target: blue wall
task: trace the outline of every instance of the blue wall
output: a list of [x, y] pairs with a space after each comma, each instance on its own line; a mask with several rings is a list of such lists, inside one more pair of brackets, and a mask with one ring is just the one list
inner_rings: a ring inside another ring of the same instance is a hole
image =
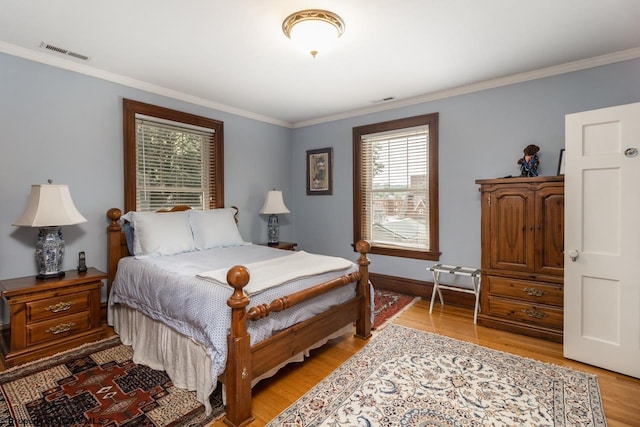
[[[352, 248], [352, 127], [361, 125], [432, 112], [440, 112], [439, 168], [440, 172], [440, 230], [441, 262], [477, 266], [480, 262], [480, 207], [476, 179], [518, 174], [517, 161], [526, 145], [533, 143], [540, 146], [541, 170], [542, 175], [555, 175], [560, 150], [564, 145], [564, 116], [568, 113], [640, 101], [640, 60], [634, 60], [372, 114], [296, 129], [290, 129], [184, 102], [0, 53], [0, 195], [0, 279], [35, 274], [34, 247], [38, 230], [11, 226], [24, 209], [31, 184], [44, 183], [50, 178], [57, 183], [69, 185], [74, 202], [89, 222], [63, 228], [67, 247], [65, 269], [76, 268], [78, 251], [86, 251], [88, 264], [104, 270], [106, 266], [106, 210], [123, 205], [122, 99], [128, 98], [209, 117], [224, 121], [225, 143], [225, 202], [240, 207], [240, 230], [245, 240], [262, 241], [266, 240], [266, 219], [257, 214], [269, 189], [280, 188], [291, 213], [280, 217], [282, 240], [298, 241], [300, 249], [356, 259]], [[334, 147], [334, 196], [306, 196], [306, 150]], [[372, 272], [422, 280], [430, 279], [425, 273], [426, 262], [372, 255]]]
[[[520, 174], [517, 161], [523, 154], [523, 148], [529, 144], [540, 145], [541, 175], [556, 175], [560, 149], [564, 147], [564, 122], [565, 114], [640, 101], [640, 60], [633, 60], [449, 98], [398, 109], [293, 130], [293, 160], [295, 229], [297, 242], [307, 251], [354, 257], [351, 247], [353, 237], [352, 168], [352, 127], [439, 111], [440, 248], [442, 252], [440, 263], [480, 267], [480, 194], [474, 180]], [[334, 147], [334, 196], [307, 196], [305, 183], [306, 149]], [[371, 272], [421, 280], [431, 280], [424, 270], [431, 262], [372, 255]]]
[[[69, 185], [74, 204], [89, 221], [80, 225], [63, 227], [66, 249], [64, 269], [76, 269], [78, 251], [86, 251], [87, 264], [106, 271], [106, 211], [112, 207], [124, 207], [122, 99], [128, 98], [224, 121], [225, 153], [225, 204], [238, 206], [240, 210], [240, 231], [244, 239], [250, 241], [267, 241], [266, 219], [258, 215], [267, 191], [275, 187], [283, 191], [284, 199], [292, 208], [292, 189], [290, 184], [291, 146], [290, 129], [214, 110], [141, 91], [95, 78], [0, 53], [0, 142], [2, 149], [0, 161], [0, 279], [36, 274], [34, 252], [38, 229], [15, 227], [11, 225], [24, 211], [31, 185], [45, 183], [50, 177], [56, 183]], [[281, 238], [286, 241], [294, 239], [292, 214], [281, 220]]]

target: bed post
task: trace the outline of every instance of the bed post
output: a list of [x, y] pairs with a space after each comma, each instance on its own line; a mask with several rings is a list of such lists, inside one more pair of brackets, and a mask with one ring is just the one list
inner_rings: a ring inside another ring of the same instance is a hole
[[356, 245], [356, 249], [360, 254], [357, 263], [359, 266], [359, 270], [361, 277], [358, 283], [357, 290], [358, 294], [361, 298], [361, 306], [359, 319], [356, 323], [356, 336], [363, 339], [368, 339], [371, 335], [371, 306], [370, 302], [371, 296], [369, 281], [368, 267], [371, 261], [365, 255], [370, 251], [371, 247], [370, 243], [364, 240], [359, 240]]
[[227, 405], [224, 421], [229, 426], [245, 426], [252, 422], [254, 418], [251, 413], [251, 387], [252, 373], [250, 339], [247, 329], [247, 315], [246, 308], [249, 303], [249, 298], [243, 293], [243, 288], [249, 281], [249, 271], [243, 266], [236, 266], [231, 268], [227, 274], [227, 281], [235, 290], [226, 303], [231, 307], [231, 330], [228, 336], [228, 350], [226, 366], [224, 375]]
[[110, 296], [111, 287], [114, 280], [119, 259], [122, 257], [121, 248], [121, 235], [122, 227], [119, 222], [122, 214], [121, 210], [117, 208], [112, 208], [107, 211], [107, 216], [110, 222], [107, 228], [108, 240], [108, 261], [107, 266], [108, 270], [107, 289], [107, 296]]

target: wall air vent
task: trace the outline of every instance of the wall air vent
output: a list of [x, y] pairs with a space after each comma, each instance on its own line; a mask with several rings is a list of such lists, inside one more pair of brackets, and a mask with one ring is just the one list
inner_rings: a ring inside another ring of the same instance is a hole
[[90, 59], [90, 57], [74, 52], [43, 42], [41, 42], [40, 47], [60, 54], [69, 56], [86, 61]]
[[395, 97], [389, 96], [391, 97], [386, 97], [381, 99], [372, 101], [372, 103], [381, 103], [391, 101], [395, 99]]

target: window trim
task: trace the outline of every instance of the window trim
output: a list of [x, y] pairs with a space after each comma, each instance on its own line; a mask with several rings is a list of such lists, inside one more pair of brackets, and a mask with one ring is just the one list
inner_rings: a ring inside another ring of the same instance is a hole
[[429, 125], [429, 201], [430, 205], [429, 220], [430, 224], [429, 243], [430, 251], [424, 251], [376, 246], [372, 245], [370, 253], [384, 255], [418, 259], [438, 261], [441, 254], [439, 250], [439, 233], [438, 146], [438, 126], [439, 112], [429, 114], [354, 127], [353, 132], [353, 222], [354, 244], [363, 238], [362, 227], [363, 218], [362, 209], [362, 182], [361, 151], [362, 136], [382, 132], [398, 130], [425, 125]]
[[212, 129], [216, 139], [215, 149], [212, 155], [215, 160], [214, 172], [210, 177], [210, 183], [215, 199], [209, 203], [209, 209], [224, 207], [224, 146], [223, 122], [216, 120], [124, 98], [123, 103], [124, 155], [124, 206], [125, 212], [136, 210], [136, 172], [137, 168], [136, 153], [136, 114], [154, 117], [175, 122]]

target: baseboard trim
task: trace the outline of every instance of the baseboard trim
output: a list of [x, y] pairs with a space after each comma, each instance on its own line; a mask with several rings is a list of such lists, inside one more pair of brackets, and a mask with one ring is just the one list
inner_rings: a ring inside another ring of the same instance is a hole
[[[433, 282], [405, 278], [375, 273], [369, 273], [369, 278], [374, 287], [380, 289], [384, 289], [406, 294], [418, 296], [430, 301], [433, 290]], [[442, 289], [444, 303], [473, 309], [475, 305], [475, 300], [474, 295]]]

